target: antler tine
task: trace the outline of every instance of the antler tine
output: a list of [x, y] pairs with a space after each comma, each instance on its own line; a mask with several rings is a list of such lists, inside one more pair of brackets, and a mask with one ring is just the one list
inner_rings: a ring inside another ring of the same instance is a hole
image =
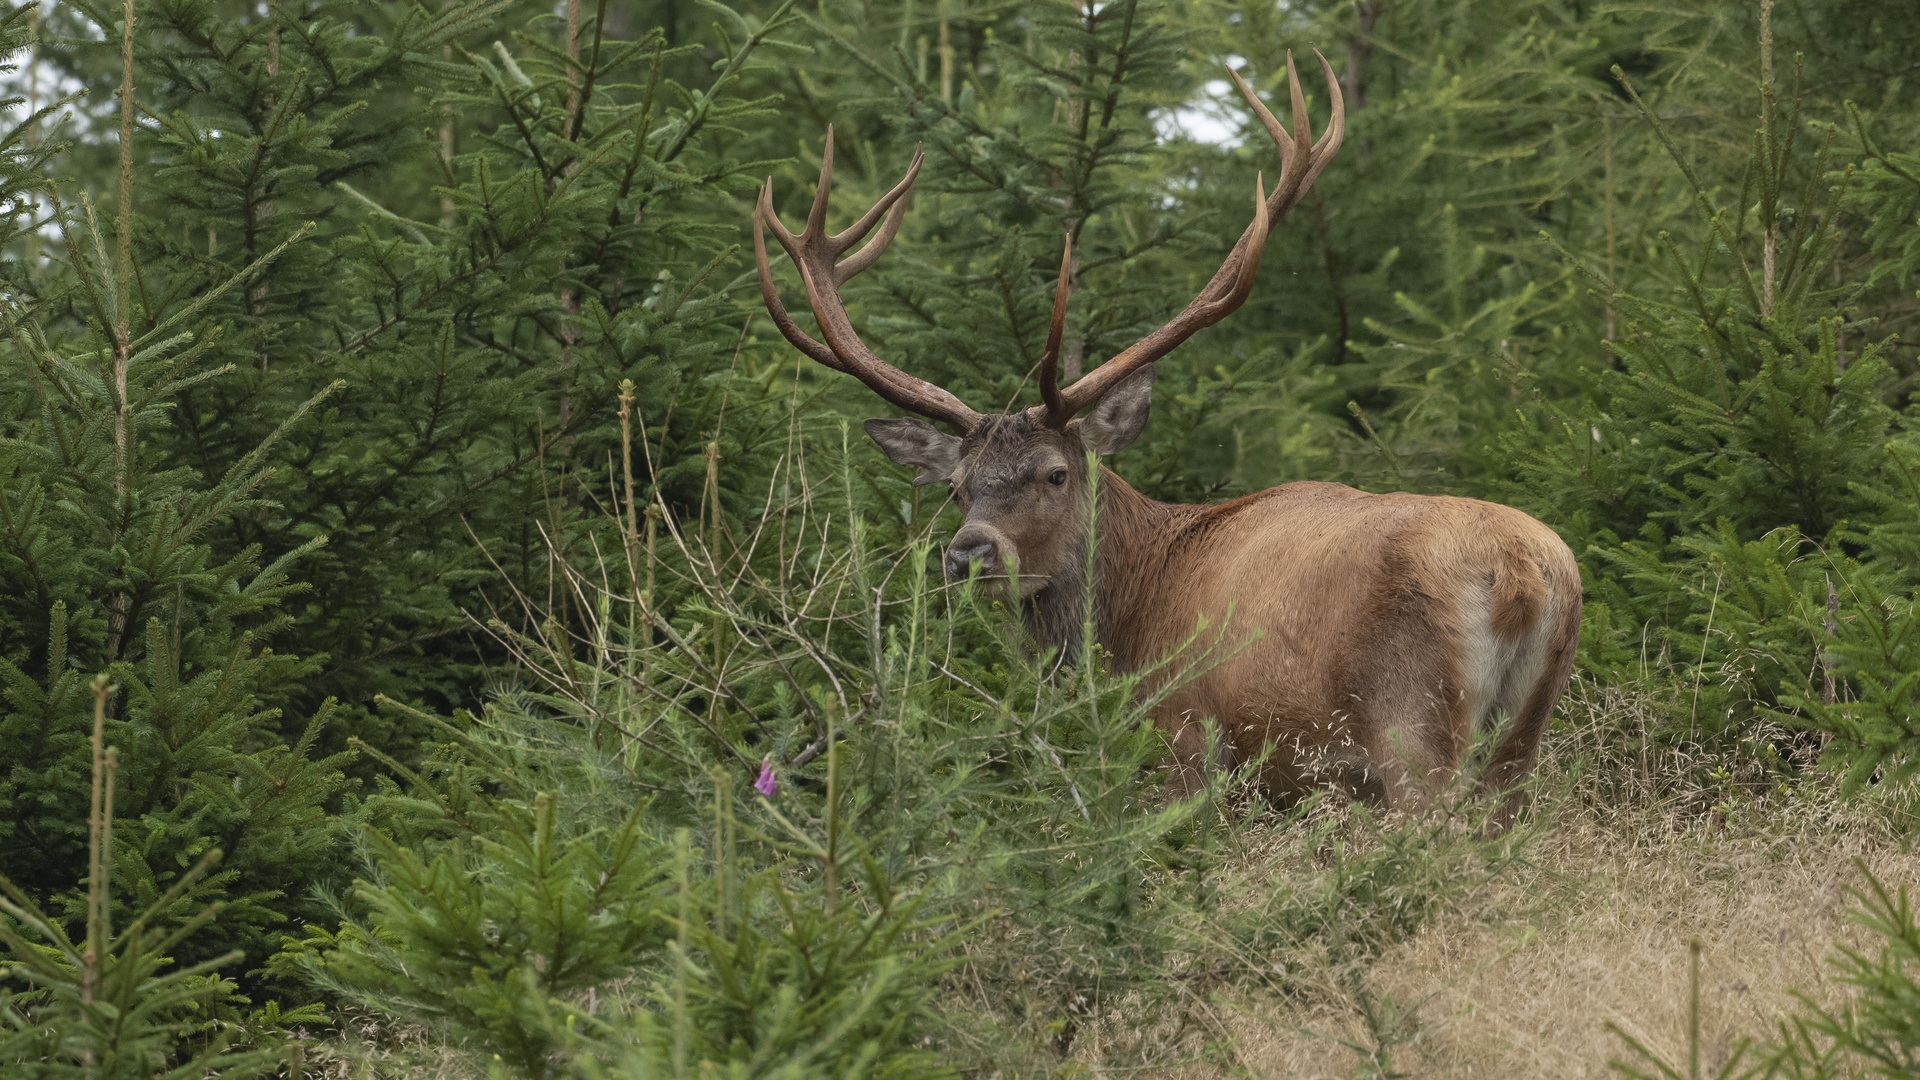
[[1268, 201], [1264, 189], [1262, 173], [1256, 172], [1255, 218], [1247, 235], [1248, 242], [1241, 256], [1233, 286], [1226, 295], [1213, 302], [1214, 306], [1225, 306], [1215, 318], [1222, 317], [1238, 307], [1250, 293], [1258, 270], [1259, 261], [1270, 232]]
[[841, 284], [865, 270], [882, 255], [895, 237], [904, 219], [907, 199], [924, 159], [923, 150], [917, 146], [906, 175], [858, 221], [843, 232], [831, 238], [836, 253], [859, 242], [884, 214], [885, 220], [879, 233], [836, 266], [836, 284]]
[[766, 193], [764, 215], [783, 248], [790, 250], [797, 244], [820, 248], [834, 258], [860, 241], [885, 214], [886, 222], [881, 231], [852, 255], [836, 264], [835, 285], [842, 284], [866, 269], [887, 249], [903, 221], [908, 196], [924, 159], [923, 149], [917, 146], [907, 174], [858, 220], [839, 234], [829, 237], [824, 233], [824, 212], [831, 187], [834, 129], [829, 125], [826, 135], [821, 175], [807, 225], [798, 237], [785, 228], [771, 208], [770, 191]]
[[1041, 362], [1040, 387], [1048, 419], [1059, 415], [1065, 410], [1058, 385], [1058, 356], [1063, 337], [1070, 293], [1072, 250], [1072, 234], [1069, 230], [1065, 235], [1062, 258], [1051, 317], [1046, 348]]
[[827, 129], [823, 148], [821, 168], [814, 198], [803, 231], [803, 237], [824, 237], [825, 216], [830, 196], [834, 151], [833, 131], [831, 123]]
[[1344, 140], [1344, 100], [1336, 77], [1330, 64], [1316, 48], [1315, 53], [1322, 66], [1331, 102], [1329, 124], [1312, 149], [1311, 164], [1302, 180], [1300, 191], [1303, 193], [1311, 187], [1320, 173], [1338, 150]]
[[1270, 134], [1282, 159], [1282, 172], [1270, 197], [1258, 178], [1255, 218], [1203, 290], [1173, 319], [1059, 392], [1059, 406], [1049, 400], [1045, 416], [1049, 426], [1059, 427], [1137, 369], [1164, 356], [1197, 331], [1214, 324], [1239, 307], [1250, 293], [1260, 256], [1272, 224], [1285, 215], [1307, 191], [1338, 148], [1344, 136], [1344, 101], [1330, 64], [1318, 52], [1332, 103], [1329, 125], [1318, 144], [1311, 142], [1305, 103], [1290, 53], [1287, 60], [1294, 129], [1290, 136], [1237, 73], [1228, 71]]
[[[771, 177], [759, 192], [753, 217], [755, 259], [763, 300], [778, 329], [798, 349], [829, 368], [855, 376], [885, 400], [899, 408], [947, 423], [964, 432], [978, 422], [980, 416], [949, 392], [883, 362], [858, 338], [837, 292], [838, 285], [872, 264], [895, 237], [905, 212], [905, 201], [922, 160], [918, 151], [907, 175], [852, 227], [835, 237], [826, 236], [824, 224], [832, 171], [832, 140], [829, 128], [819, 184], [806, 227], [798, 237], [782, 225], [773, 206]], [[771, 225], [775, 236], [797, 269], [825, 343], [813, 339], [792, 320], [779, 298], [764, 241], [763, 225]], [[859, 241], [885, 216], [880, 233], [845, 262], [835, 265], [838, 254]]]
[[1238, 73], [1230, 67], [1226, 70], [1235, 86], [1260, 120], [1281, 155], [1282, 167], [1280, 177], [1282, 184], [1291, 170], [1294, 158], [1294, 139]]
[[836, 370], [847, 372], [840, 360], [826, 345], [812, 338], [793, 321], [779, 297], [772, 275], [763, 232], [763, 224], [769, 224], [791, 259], [797, 239], [785, 228], [772, 208], [772, 179], [768, 178], [757, 197], [753, 220], [754, 251], [761, 293], [766, 306], [777, 327], [790, 342], [813, 359]]
[[1288, 50], [1285, 59], [1295, 140], [1293, 150], [1296, 157], [1308, 157], [1311, 153], [1310, 117], [1307, 111], [1304, 92], [1301, 87], [1296, 67], [1290, 50]]
[[[1275, 212], [1283, 210], [1296, 184], [1303, 190], [1310, 182], [1306, 178], [1320, 150], [1319, 146], [1310, 144], [1310, 123], [1293, 59], [1289, 50], [1286, 60], [1294, 132], [1290, 135], [1247, 83], [1235, 72], [1228, 69], [1235, 85], [1268, 132], [1282, 158], [1282, 169], [1273, 194]], [[1335, 104], [1336, 117], [1342, 113], [1341, 105]]]

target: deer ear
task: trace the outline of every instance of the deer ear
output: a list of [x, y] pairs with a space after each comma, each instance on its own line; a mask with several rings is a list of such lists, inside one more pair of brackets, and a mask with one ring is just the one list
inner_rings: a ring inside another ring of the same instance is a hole
[[1077, 424], [1084, 444], [1097, 455], [1113, 454], [1129, 446], [1144, 429], [1149, 418], [1151, 401], [1151, 390], [1155, 375], [1155, 365], [1147, 364], [1108, 391]]
[[926, 421], [913, 417], [867, 419], [863, 425], [865, 431], [891, 460], [898, 464], [916, 466], [923, 471], [912, 481], [915, 487], [948, 479], [958, 462], [961, 438], [940, 432]]

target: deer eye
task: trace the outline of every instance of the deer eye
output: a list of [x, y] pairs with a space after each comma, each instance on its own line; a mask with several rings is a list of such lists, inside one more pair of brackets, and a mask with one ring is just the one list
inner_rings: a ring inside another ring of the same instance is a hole
[[1058, 468], [1050, 475], [1049, 480], [1054, 486], [1062, 485], [1066, 482], [1067, 476], [1067, 470], [1064, 468]]

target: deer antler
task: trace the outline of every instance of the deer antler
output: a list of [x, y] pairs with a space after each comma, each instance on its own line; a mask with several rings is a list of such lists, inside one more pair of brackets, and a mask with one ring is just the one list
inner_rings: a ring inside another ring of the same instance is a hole
[[[797, 236], [784, 227], [772, 206], [772, 178], [763, 186], [756, 204], [753, 221], [755, 256], [763, 299], [777, 327], [792, 344], [817, 361], [837, 371], [853, 375], [888, 402], [904, 410], [947, 423], [964, 434], [981, 418], [950, 392], [881, 361], [857, 336], [838, 294], [838, 287], [873, 264], [895, 237], [903, 219], [907, 198], [924, 158], [918, 147], [905, 176], [848, 229], [835, 236], [826, 235], [825, 222], [833, 165], [833, 130], [828, 127], [818, 188], [804, 230]], [[826, 343], [817, 342], [795, 323], [784, 308], [774, 284], [762, 230], [764, 221], [802, 276], [807, 298]], [[843, 260], [839, 257], [864, 239], [878, 222], [882, 225], [869, 241]]]
[[1281, 172], [1273, 193], [1268, 197], [1257, 178], [1255, 218], [1204, 289], [1175, 318], [1064, 389], [1057, 386], [1056, 355], [1068, 278], [1064, 266], [1056, 297], [1053, 333], [1041, 373], [1041, 390], [1045, 405], [1038, 411], [1045, 425], [1062, 428], [1069, 420], [1139, 368], [1162, 357], [1198, 331], [1217, 322], [1238, 308], [1250, 293], [1271, 222], [1279, 221], [1303, 196], [1340, 146], [1344, 133], [1344, 100], [1330, 65], [1317, 49], [1332, 103], [1328, 127], [1317, 143], [1309, 145], [1310, 131], [1304, 98], [1290, 52], [1286, 59], [1292, 106], [1293, 133], [1291, 137], [1238, 74], [1228, 70], [1236, 86], [1261, 120], [1281, 155]]
[[1040, 383], [1045, 407], [1050, 413], [1063, 407], [1057, 384], [1057, 362], [1064, 331], [1071, 285], [1072, 235], [1070, 231], [1065, 234], [1064, 247], [1046, 348], [1042, 358]]

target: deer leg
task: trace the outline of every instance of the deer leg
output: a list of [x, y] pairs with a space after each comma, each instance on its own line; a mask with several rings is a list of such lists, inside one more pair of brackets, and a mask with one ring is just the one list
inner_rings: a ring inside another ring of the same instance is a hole
[[1464, 739], [1464, 704], [1440, 687], [1431, 692], [1409, 687], [1397, 699], [1375, 704], [1372, 721], [1358, 726], [1367, 736], [1367, 751], [1377, 773], [1386, 808], [1421, 816], [1431, 807], [1457, 775]]
[[1375, 806], [1386, 806], [1389, 801], [1385, 779], [1373, 754], [1357, 743], [1347, 742], [1342, 744], [1317, 748], [1298, 768], [1298, 773], [1314, 787], [1325, 787], [1345, 793], [1349, 798], [1365, 802]]
[[1455, 770], [1451, 756], [1434, 752], [1416, 726], [1392, 728], [1385, 733], [1389, 745], [1379, 755], [1377, 765], [1387, 808], [1417, 816], [1425, 814], [1440, 796]]
[[1515, 789], [1529, 775], [1535, 763], [1538, 745], [1553, 709], [1564, 692], [1571, 675], [1582, 607], [1577, 592], [1571, 603], [1564, 603], [1533, 627], [1514, 660], [1496, 705], [1510, 716], [1510, 723], [1498, 740], [1478, 786], [1482, 792], [1504, 796], [1487, 826], [1490, 833], [1504, 832], [1515, 821], [1523, 801], [1523, 793]]
[[1166, 787], [1167, 795], [1173, 799], [1187, 799], [1205, 787], [1206, 741], [1205, 726], [1187, 711], [1163, 721], [1159, 726], [1168, 733], [1171, 752], [1168, 759], [1169, 776]]
[[1526, 696], [1510, 711], [1511, 721], [1497, 743], [1479, 785], [1480, 791], [1504, 796], [1488, 826], [1490, 832], [1505, 832], [1516, 819], [1523, 801], [1523, 793], [1514, 789], [1530, 774], [1534, 766], [1539, 742], [1553, 708], [1563, 693], [1571, 674], [1572, 650], [1568, 648], [1563, 657], [1552, 657], [1546, 668], [1529, 684], [1515, 689]]
[[1169, 734], [1170, 752], [1167, 763], [1169, 775], [1166, 790], [1170, 798], [1181, 799], [1197, 794], [1204, 789], [1208, 776], [1217, 770], [1232, 769], [1236, 759], [1231, 743], [1220, 733], [1218, 727], [1209, 725], [1190, 710], [1185, 710], [1177, 715], [1157, 721], [1157, 726]]

